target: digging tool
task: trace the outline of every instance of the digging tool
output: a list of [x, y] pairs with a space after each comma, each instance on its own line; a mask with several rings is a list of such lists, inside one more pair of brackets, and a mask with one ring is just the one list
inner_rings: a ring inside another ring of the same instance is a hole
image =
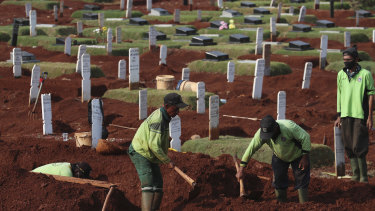
[[254, 121], [258, 121], [262, 119], [254, 118], [247, 117], [235, 116], [227, 115], [223, 115], [223, 117], [236, 118], [241, 119], [245, 119]]
[[120, 128], [127, 129], [136, 130], [137, 128], [128, 127], [114, 124], [109, 124], [109, 126], [112, 126]]
[[[239, 180], [240, 186], [240, 197], [245, 197], [246, 195], [243, 182], [243, 179], [241, 179]], [[233, 156], [233, 158], [237, 172], [239, 172], [239, 166], [237, 160], [237, 156]]]
[[194, 188], [196, 186], [196, 182], [190, 177], [177, 167], [175, 166], [173, 169], [186, 181]]
[[29, 112], [28, 116], [33, 116], [33, 115], [35, 112], [36, 107], [40, 93], [41, 93], [41, 90], [44, 82], [47, 78], [48, 74], [48, 72], [43, 72], [41, 78], [40, 77], [41, 82], [38, 92], [37, 98], [36, 98], [33, 109]]
[[111, 184], [110, 189], [107, 195], [103, 205], [102, 211], [106, 211], [107, 209], [109, 199], [112, 193], [115, 188], [116, 187], [117, 187], [116, 185], [112, 185]]

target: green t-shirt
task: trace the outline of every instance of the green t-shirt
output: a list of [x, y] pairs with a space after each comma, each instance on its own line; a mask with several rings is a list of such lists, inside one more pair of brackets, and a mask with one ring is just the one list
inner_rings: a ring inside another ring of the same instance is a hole
[[308, 133], [294, 122], [291, 120], [276, 120], [279, 125], [281, 134], [275, 140], [271, 139], [267, 140], [262, 140], [260, 137], [260, 129], [256, 132], [253, 138], [243, 156], [241, 160], [241, 166], [245, 167], [248, 162], [254, 153], [261, 148], [262, 145], [266, 143], [272, 150], [277, 157], [282, 160], [286, 162], [291, 162], [301, 156], [305, 153], [307, 153], [311, 150], [311, 146], [310, 137]]
[[71, 168], [71, 164], [67, 162], [60, 162], [58, 163], [52, 163], [41, 166], [33, 170], [31, 171], [45, 174], [57, 175], [64, 176], [73, 177], [72, 171]]
[[375, 95], [374, 83], [372, 75], [367, 69], [362, 69], [349, 81], [347, 74], [342, 70], [338, 73], [337, 80], [337, 112], [341, 113], [340, 117], [350, 117], [354, 118], [363, 119], [368, 115], [368, 95]]

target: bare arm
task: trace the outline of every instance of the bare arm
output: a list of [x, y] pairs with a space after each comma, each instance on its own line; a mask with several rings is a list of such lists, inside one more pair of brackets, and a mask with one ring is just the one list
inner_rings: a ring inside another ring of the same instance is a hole
[[367, 125], [368, 129], [372, 129], [373, 123], [372, 110], [373, 112], [373, 101], [374, 97], [373, 96], [375, 95], [369, 95], [369, 115], [367, 121]]

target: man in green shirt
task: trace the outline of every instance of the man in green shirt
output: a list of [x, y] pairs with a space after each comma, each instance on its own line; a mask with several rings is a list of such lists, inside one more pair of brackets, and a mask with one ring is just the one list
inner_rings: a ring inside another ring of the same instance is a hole
[[334, 124], [337, 127], [341, 127], [342, 134], [342, 138], [346, 153], [350, 161], [353, 175], [352, 180], [366, 183], [368, 182], [366, 158], [368, 151], [368, 144], [369, 140], [368, 129], [371, 129], [373, 124], [372, 114], [373, 106], [373, 95], [375, 94], [374, 83], [372, 75], [368, 70], [362, 68], [358, 63], [360, 61], [356, 47], [347, 48], [343, 53], [343, 59], [346, 66], [338, 73], [337, 80], [337, 119]]
[[141, 205], [143, 211], [158, 210], [160, 206], [163, 194], [163, 179], [160, 170], [159, 164], [169, 164], [172, 169], [175, 166], [167, 155], [168, 149], [170, 145], [169, 140], [169, 123], [172, 117], [174, 117], [179, 113], [179, 109], [187, 106], [182, 100], [181, 96], [175, 93], [169, 93], [164, 98], [164, 106], [156, 110], [141, 124], [136, 133], [129, 148], [129, 155], [137, 171], [141, 183], [142, 197], [142, 201]]
[[243, 168], [246, 167], [251, 157], [263, 144], [267, 144], [273, 151], [272, 162], [272, 167], [274, 174], [273, 186], [275, 187], [275, 192], [277, 200], [281, 202], [285, 202], [287, 198], [288, 176], [288, 169], [291, 164], [295, 180], [295, 189], [298, 189], [300, 203], [305, 203], [308, 199], [308, 187], [310, 179], [310, 164], [309, 153], [311, 149], [310, 135], [294, 122], [291, 120], [279, 120], [275, 121], [273, 117], [267, 114], [260, 122], [260, 129], [255, 134], [241, 160], [241, 166], [236, 176], [239, 179], [243, 178]]
[[72, 177], [83, 178], [90, 178], [90, 173], [92, 169], [91, 168], [89, 164], [85, 162], [80, 162], [72, 164], [71, 164], [67, 162], [60, 162], [56, 163], [52, 163], [41, 166], [31, 171], [32, 172], [55, 175]]

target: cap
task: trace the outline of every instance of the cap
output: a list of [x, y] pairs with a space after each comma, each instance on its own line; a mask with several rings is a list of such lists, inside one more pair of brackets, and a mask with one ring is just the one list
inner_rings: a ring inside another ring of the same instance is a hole
[[79, 162], [74, 164], [77, 170], [77, 177], [82, 178], [89, 178], [90, 172], [92, 169], [90, 165], [88, 163], [84, 162]]
[[264, 117], [260, 122], [261, 131], [260, 132], [260, 138], [265, 140], [268, 139], [272, 138], [274, 134], [276, 131], [276, 124], [277, 124], [275, 120], [271, 115], [268, 115]]
[[357, 52], [357, 47], [354, 45], [353, 47], [347, 48], [347, 49], [343, 51], [343, 55], [349, 55], [355, 59], [357, 59], [358, 58], [360, 62], [361, 60], [359, 57], [358, 50]]
[[187, 106], [187, 104], [185, 104], [182, 100], [181, 96], [179, 94], [175, 93], [171, 93], [167, 94], [164, 98], [164, 104], [173, 105], [177, 106], [179, 108], [183, 108]]

